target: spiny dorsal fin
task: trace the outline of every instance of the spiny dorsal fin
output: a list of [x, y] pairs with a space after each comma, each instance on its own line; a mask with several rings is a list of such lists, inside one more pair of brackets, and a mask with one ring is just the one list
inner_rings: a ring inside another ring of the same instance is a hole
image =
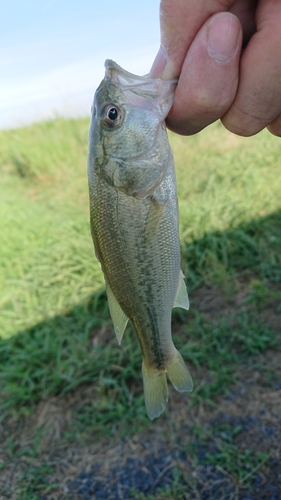
[[114, 328], [115, 333], [119, 344], [121, 344], [122, 338], [128, 322], [128, 318], [120, 306], [111, 289], [106, 279], [106, 288], [109, 306], [110, 313], [112, 320]]

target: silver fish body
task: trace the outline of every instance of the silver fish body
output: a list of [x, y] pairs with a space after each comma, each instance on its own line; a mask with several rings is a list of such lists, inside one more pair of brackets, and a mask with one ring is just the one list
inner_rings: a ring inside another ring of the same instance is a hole
[[173, 159], [165, 128], [165, 119], [172, 104], [175, 82], [136, 76], [125, 71], [112, 61], [105, 61], [106, 74], [95, 94], [90, 131], [88, 171], [89, 180], [91, 229], [97, 257], [100, 261], [105, 278], [110, 311], [118, 341], [121, 342], [128, 319], [132, 321], [138, 336], [143, 356], [142, 368], [145, 399], [148, 416], [152, 419], [163, 413], [168, 398], [167, 375], [176, 389], [180, 391], [191, 391], [193, 387], [192, 379], [184, 362], [173, 343], [171, 333], [171, 312], [174, 305], [188, 309], [188, 299], [185, 285], [180, 268], [180, 252], [178, 228], [178, 209]]

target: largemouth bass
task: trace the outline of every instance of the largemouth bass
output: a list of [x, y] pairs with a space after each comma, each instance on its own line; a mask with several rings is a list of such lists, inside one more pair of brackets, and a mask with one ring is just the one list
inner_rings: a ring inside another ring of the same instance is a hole
[[91, 230], [96, 253], [104, 274], [109, 307], [117, 339], [120, 344], [129, 318], [134, 325], [142, 351], [142, 369], [145, 403], [149, 418], [154, 419], [164, 411], [168, 397], [167, 376], [177, 391], [192, 391], [193, 385], [190, 374], [181, 356], [173, 344], [171, 333], [171, 313], [173, 306], [189, 308], [187, 292], [180, 266], [180, 254], [176, 184], [173, 159], [166, 132], [165, 120], [173, 101], [175, 82], [134, 75], [124, 70], [111, 60], [106, 60], [105, 65], [105, 77], [96, 91], [93, 105], [89, 139], [88, 175], [89, 179]]

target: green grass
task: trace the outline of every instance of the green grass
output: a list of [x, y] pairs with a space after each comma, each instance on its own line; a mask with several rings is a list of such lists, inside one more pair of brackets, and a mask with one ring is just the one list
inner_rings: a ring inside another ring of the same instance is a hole
[[[80, 385], [91, 384], [95, 389], [96, 398], [89, 404], [81, 405], [77, 413], [77, 430], [83, 432], [90, 428], [99, 432], [115, 431], [117, 423], [135, 422], [139, 425], [146, 421], [141, 380], [141, 353], [136, 337], [130, 328], [126, 334], [120, 349], [113, 335], [109, 340], [102, 339], [89, 350], [91, 344], [92, 332], [102, 325], [107, 325], [111, 328], [105, 296], [101, 294], [99, 302], [90, 300], [82, 307], [76, 307], [64, 316], [58, 316], [0, 343], [2, 402], [0, 409], [3, 418], [7, 412], [17, 408], [24, 414], [32, 409], [32, 405], [38, 403], [53, 394], [63, 394]], [[227, 316], [218, 321], [208, 322], [198, 311], [191, 320], [185, 315], [180, 319], [183, 323], [179, 334], [174, 336], [175, 343], [188, 363], [192, 373], [192, 365], [208, 369], [210, 374], [210, 382], [202, 386], [197, 385], [191, 399], [193, 405], [203, 399], [211, 405], [214, 396], [227, 390], [228, 386], [235, 381], [237, 365], [244, 362], [249, 355], [258, 354], [275, 345], [276, 341], [274, 334], [264, 321], [257, 318], [254, 311], [249, 312], [245, 309], [234, 316]]]
[[[120, 348], [113, 334], [100, 266], [95, 257], [89, 229], [88, 190], [86, 173], [88, 120], [65, 120], [60, 119], [17, 130], [0, 132], [0, 232], [1, 236], [0, 283], [0, 421], [7, 417], [31, 416], [37, 404], [52, 396], [70, 393], [78, 388], [93, 387], [93, 400], [80, 403], [73, 412], [73, 420], [64, 437], [86, 439], [88, 435], [114, 435], [118, 427], [132, 433], [149, 424], [144, 407], [141, 374], [141, 353], [136, 337], [129, 327]], [[187, 313], [176, 309], [174, 313], [175, 344], [180, 349], [192, 372], [206, 370], [208, 375], [206, 384], [195, 381], [194, 395], [186, 396], [188, 404], [194, 405], [203, 401], [213, 406], [215, 397], [229, 388], [235, 381], [238, 368], [254, 356], [280, 344], [278, 339], [262, 314], [263, 309], [272, 305], [280, 310], [281, 296], [278, 286], [281, 280], [281, 141], [266, 132], [250, 139], [235, 137], [216, 124], [195, 137], [185, 138], [169, 134], [174, 153], [178, 183], [182, 264], [191, 298], [191, 311]], [[235, 443], [220, 439], [215, 465], [227, 461], [227, 471], [239, 478], [246, 462], [254, 469], [264, 458], [238, 451]], [[193, 292], [202, 285], [222, 293], [231, 311], [216, 311], [209, 316], [192, 306]], [[52, 472], [48, 464], [30, 467], [27, 481], [19, 479], [21, 498], [36, 498], [39, 491], [47, 491], [44, 476]], [[154, 498], [182, 498], [181, 485], [177, 484], [175, 471], [175, 486]], [[247, 300], [237, 308], [232, 307], [242, 286], [248, 288]]]
[[[88, 120], [56, 120], [13, 131], [5, 131], [0, 134], [1, 207], [0, 322], [0, 337], [6, 337], [78, 303], [103, 286], [103, 279], [89, 235], [88, 194], [86, 166]], [[248, 140], [229, 135], [217, 124], [203, 134], [190, 138], [171, 136], [177, 170], [183, 267], [186, 273], [188, 267], [188, 286], [190, 290], [201, 283], [227, 285], [230, 275], [253, 269], [259, 277], [280, 281], [281, 210], [280, 142], [266, 132]]]
[[[139, 377], [140, 354], [133, 355], [134, 350], [138, 352], [138, 344], [130, 340], [131, 351], [127, 346], [120, 350], [112, 335], [112, 343], [97, 355], [95, 349], [88, 351], [89, 339], [92, 329], [110, 321], [105, 297], [102, 293], [104, 284], [99, 264], [95, 258], [89, 231], [88, 196], [86, 173], [87, 133], [88, 124], [86, 120], [56, 120], [13, 131], [1, 131], [0, 168], [2, 173], [1, 194], [1, 253], [0, 336], [9, 340], [0, 344], [2, 388], [7, 400], [1, 407], [27, 404], [98, 378], [103, 365], [129, 364], [130, 369], [114, 377], [105, 369], [107, 379], [115, 381], [117, 385], [128, 377]], [[279, 161], [281, 146], [279, 141], [265, 132], [254, 138], [247, 140], [232, 136], [216, 124], [203, 134], [190, 138], [171, 136], [177, 170], [181, 224], [182, 266], [187, 276], [188, 289], [192, 290], [203, 283], [209, 286], [219, 286], [231, 299], [237, 290], [237, 281], [241, 276], [254, 274], [259, 285], [255, 289], [261, 303], [267, 289], [266, 280], [279, 283], [281, 276], [281, 170]], [[231, 342], [226, 342], [232, 318], [222, 319], [220, 323], [206, 322], [199, 315], [191, 320], [190, 315], [184, 316], [189, 343], [182, 347], [184, 355], [194, 364], [207, 365], [213, 371], [220, 357], [227, 375], [231, 363], [238, 360], [232, 345], [243, 345], [245, 354], [252, 354], [273, 344], [273, 338], [268, 328], [257, 319], [254, 313], [240, 311], [233, 325]], [[251, 336], [244, 336], [244, 332], [251, 332]], [[138, 361], [130, 364], [131, 357]]]
[[[0, 153], [1, 189], [1, 212], [0, 229], [1, 233], [0, 296], [0, 337], [5, 338], [45, 318], [72, 306], [103, 286], [103, 279], [98, 265], [95, 260], [93, 246], [89, 237], [88, 194], [86, 171], [87, 137], [88, 122], [60, 120], [16, 131], [2, 132]], [[18, 157], [24, 156], [27, 161], [19, 174], [15, 161], [15, 149]]]
[[207, 430], [195, 426], [193, 430], [194, 438], [192, 443], [187, 446], [188, 450], [197, 462], [204, 465], [212, 465], [222, 469], [237, 478], [240, 483], [246, 483], [250, 478], [252, 473], [258, 468], [260, 464], [267, 460], [269, 454], [265, 453], [254, 454], [253, 450], [243, 447], [243, 441], [239, 443], [239, 437], [243, 429], [241, 425], [231, 426], [226, 421], [220, 424], [214, 425]]

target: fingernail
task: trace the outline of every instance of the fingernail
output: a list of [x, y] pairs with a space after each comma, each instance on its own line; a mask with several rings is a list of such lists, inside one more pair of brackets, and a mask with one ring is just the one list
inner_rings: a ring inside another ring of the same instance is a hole
[[227, 13], [216, 15], [210, 22], [207, 32], [207, 48], [210, 56], [220, 62], [226, 62], [232, 58], [236, 52], [238, 41], [240, 34], [240, 29], [239, 22], [235, 16]]
[[164, 80], [168, 80], [173, 79], [177, 77], [175, 65], [168, 59], [166, 50], [161, 46], [153, 63], [149, 74], [151, 78], [160, 78]]

